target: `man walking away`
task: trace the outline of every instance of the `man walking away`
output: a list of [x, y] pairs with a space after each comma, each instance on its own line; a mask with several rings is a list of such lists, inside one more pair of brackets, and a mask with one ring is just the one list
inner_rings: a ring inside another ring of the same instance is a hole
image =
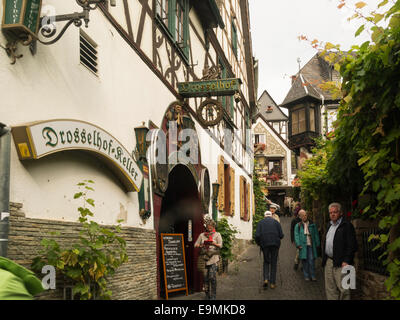
[[310, 220], [308, 218], [307, 212], [302, 209], [298, 212], [301, 220], [295, 227], [295, 240], [296, 246], [299, 250], [299, 257], [302, 261], [304, 277], [306, 281], [313, 280], [311, 281], [316, 281], [315, 272], [315, 260], [317, 257], [317, 249], [320, 245], [320, 241], [317, 228], [315, 224]]
[[267, 288], [269, 283], [272, 290], [276, 287], [276, 280], [277, 262], [278, 256], [281, 240], [284, 237], [280, 223], [275, 220], [272, 216], [272, 213], [269, 211], [265, 211], [265, 218], [258, 223], [256, 230], [255, 239], [256, 243], [260, 246], [263, 252], [264, 258], [264, 264], [263, 268], [264, 272], [264, 287]]
[[341, 274], [342, 268], [343, 268], [354, 263], [354, 256], [357, 249], [357, 244], [354, 227], [350, 222], [346, 221], [342, 214], [341, 204], [337, 203], [330, 203], [329, 208], [330, 222], [327, 227], [327, 232], [324, 237], [322, 266], [325, 267], [325, 285], [326, 295], [328, 300], [350, 300], [350, 289], [344, 289], [342, 285], [342, 279], [346, 274]]
[[[294, 212], [293, 217], [293, 218], [291, 222], [291, 241], [295, 246], [294, 230], [296, 225], [302, 220], [300, 218], [297, 213], [296, 215]], [[296, 270], [298, 269], [299, 261], [299, 250], [296, 246], [296, 253], [294, 261], [294, 270]]]

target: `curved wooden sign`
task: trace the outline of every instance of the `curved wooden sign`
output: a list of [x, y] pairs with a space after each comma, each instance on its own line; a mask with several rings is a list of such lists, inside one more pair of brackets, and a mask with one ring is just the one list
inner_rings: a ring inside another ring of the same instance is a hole
[[81, 150], [89, 152], [105, 162], [110, 168], [117, 175], [128, 191], [139, 191], [143, 178], [143, 174], [129, 152], [123, 147], [121, 143], [106, 131], [93, 124], [82, 121], [66, 119], [57, 119], [53, 120], [39, 121], [18, 126], [12, 127], [12, 132], [18, 155], [20, 160], [39, 159], [51, 154], [67, 150]]

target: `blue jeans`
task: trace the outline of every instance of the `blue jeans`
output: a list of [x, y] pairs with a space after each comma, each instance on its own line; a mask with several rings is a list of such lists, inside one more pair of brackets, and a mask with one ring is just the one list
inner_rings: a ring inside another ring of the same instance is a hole
[[306, 279], [315, 278], [315, 268], [313, 250], [311, 246], [307, 246], [307, 257], [306, 259], [302, 259], [303, 269], [304, 276]]

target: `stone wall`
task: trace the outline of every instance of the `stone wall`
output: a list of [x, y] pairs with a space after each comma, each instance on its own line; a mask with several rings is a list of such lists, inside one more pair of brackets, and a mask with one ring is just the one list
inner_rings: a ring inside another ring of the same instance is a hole
[[[157, 272], [156, 249], [156, 236], [155, 231], [128, 227], [130, 228], [122, 228], [122, 237], [126, 240], [127, 246], [127, 251], [129, 260], [118, 269], [116, 273], [109, 281], [109, 287], [112, 292], [112, 299], [117, 300], [133, 299], [137, 300], [150, 299], [157, 299]], [[39, 255], [39, 252], [42, 248], [40, 242], [42, 238], [56, 238], [63, 248], [63, 246], [70, 246], [78, 237], [81, 229], [79, 223], [26, 218], [22, 208], [22, 204], [10, 203], [10, 230], [9, 237], [8, 258], [30, 269], [30, 265], [33, 258]], [[47, 291], [38, 296], [38, 299], [63, 299], [63, 292], [61, 282], [57, 281], [57, 289]], [[57, 231], [61, 234], [58, 236], [53, 236], [48, 233]]]

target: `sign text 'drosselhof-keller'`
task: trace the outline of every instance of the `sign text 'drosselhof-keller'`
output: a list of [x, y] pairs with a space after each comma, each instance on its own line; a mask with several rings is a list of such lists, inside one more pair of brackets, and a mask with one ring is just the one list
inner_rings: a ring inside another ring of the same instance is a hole
[[118, 176], [127, 189], [127, 191], [139, 191], [144, 176], [135, 161], [125, 147], [106, 131], [92, 124], [86, 122], [75, 120], [66, 120], [58, 119], [56, 120], [40, 121], [18, 126], [12, 128], [13, 137], [20, 160], [39, 159], [47, 155], [61, 151], [68, 150], [81, 150], [91, 152], [106, 162], [109, 166]]

